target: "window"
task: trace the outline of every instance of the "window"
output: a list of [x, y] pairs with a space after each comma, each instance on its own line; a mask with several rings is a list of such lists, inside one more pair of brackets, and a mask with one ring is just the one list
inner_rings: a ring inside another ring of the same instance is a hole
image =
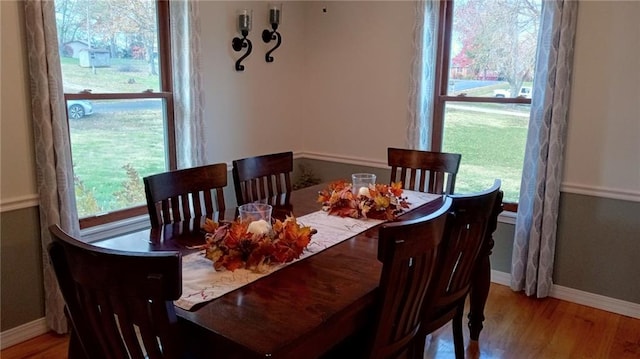
[[541, 7], [541, 0], [451, 0], [441, 2], [439, 18], [437, 61], [432, 138], [432, 149], [463, 154], [456, 182], [456, 192], [465, 193], [478, 191], [489, 187], [495, 178], [500, 178], [505, 196], [505, 208], [514, 212], [517, 208], [529, 117], [533, 76]]
[[176, 168], [171, 75], [169, 57], [168, 1], [140, 0], [110, 0], [100, 1], [78, 0], [56, 0], [56, 17], [63, 81], [70, 135], [76, 199], [81, 229], [146, 213], [146, 202], [142, 178], [148, 175]]

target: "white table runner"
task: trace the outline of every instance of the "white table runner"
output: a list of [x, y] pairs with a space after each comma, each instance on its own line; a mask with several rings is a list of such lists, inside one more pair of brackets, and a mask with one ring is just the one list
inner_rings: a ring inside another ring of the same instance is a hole
[[[197, 304], [212, 300], [272, 273], [290, 264], [320, 252], [383, 222], [383, 220], [346, 218], [327, 214], [321, 210], [297, 218], [298, 223], [316, 229], [317, 233], [312, 236], [308, 246], [299, 259], [289, 263], [271, 266], [266, 273], [256, 273], [246, 269], [216, 271], [213, 266], [213, 262], [204, 257], [204, 251], [193, 253], [182, 257], [182, 297], [174, 303], [182, 309], [189, 310]], [[402, 194], [406, 196], [411, 208], [406, 211], [410, 211], [424, 204], [442, 197], [432, 194], [405, 190]]]

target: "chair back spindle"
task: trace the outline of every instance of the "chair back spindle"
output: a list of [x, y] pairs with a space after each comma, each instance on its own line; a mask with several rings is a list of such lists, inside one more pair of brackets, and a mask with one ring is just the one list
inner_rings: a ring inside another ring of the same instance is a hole
[[[479, 261], [489, 256], [487, 252], [488, 242], [492, 240], [492, 234], [496, 227], [497, 219], [502, 207], [502, 195], [500, 180], [496, 180], [491, 188], [482, 192], [471, 194], [447, 196], [452, 200], [451, 215], [445, 235], [439, 249], [436, 275], [427, 292], [427, 298], [422, 315], [422, 323], [419, 333], [416, 337], [415, 348], [424, 348], [426, 336], [447, 323], [453, 319], [454, 346], [457, 359], [464, 358], [464, 345], [462, 335], [462, 320], [465, 301], [470, 291], [473, 277], [476, 273]], [[422, 358], [417, 355], [413, 358]]]
[[411, 348], [412, 342], [419, 329], [421, 311], [426, 292], [435, 272], [437, 249], [443, 237], [451, 200], [447, 199], [438, 211], [428, 216], [408, 221], [383, 224], [379, 232], [378, 258], [383, 264], [379, 288], [378, 310], [376, 314], [375, 330], [371, 338], [369, 358], [397, 358]]
[[173, 301], [181, 296], [181, 256], [179, 252], [126, 252], [97, 247], [75, 239], [54, 225], [49, 228], [52, 238], [48, 251], [72, 326], [72, 337], [69, 348], [69, 358], [179, 358], [182, 354], [182, 343], [180, 339]]
[[437, 152], [424, 151], [394, 148], [388, 148], [388, 165], [391, 166], [391, 182], [397, 182], [402, 181], [403, 188], [416, 191], [440, 194], [454, 194], [456, 176], [459, 169], [461, 158], [460, 154]]
[[293, 152], [284, 152], [241, 159], [233, 161], [233, 174], [236, 197], [238, 205], [259, 201], [263, 201], [269, 204], [276, 205], [285, 205], [289, 203], [289, 195], [292, 190], [291, 174], [293, 170]]
[[224, 213], [226, 207], [224, 197], [223, 189], [227, 184], [227, 167], [225, 163], [209, 165], [172, 171], [153, 175], [143, 178], [147, 203], [147, 207], [152, 227], [158, 227], [164, 224], [173, 223], [203, 216], [212, 217], [215, 212]]

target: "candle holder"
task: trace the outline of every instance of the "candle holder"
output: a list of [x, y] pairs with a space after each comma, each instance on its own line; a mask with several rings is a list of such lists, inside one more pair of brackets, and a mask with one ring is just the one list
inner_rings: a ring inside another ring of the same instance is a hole
[[252, 50], [252, 43], [247, 37], [251, 29], [252, 19], [252, 11], [244, 9], [238, 13], [238, 28], [243, 38], [238, 37], [234, 37], [232, 41], [232, 47], [236, 52], [240, 51], [244, 48], [247, 49], [244, 55], [242, 56], [236, 61], [235, 66], [236, 71], [244, 71], [244, 65], [241, 65], [241, 63], [245, 58], [249, 56]]
[[265, 54], [265, 60], [269, 63], [274, 61], [274, 59], [271, 55], [272, 52], [278, 48], [281, 44], [282, 39], [280, 34], [277, 30], [281, 20], [282, 12], [282, 4], [269, 4], [269, 22], [273, 30], [266, 29], [262, 31], [262, 38], [265, 43], [269, 43], [273, 40], [276, 40], [276, 45]]

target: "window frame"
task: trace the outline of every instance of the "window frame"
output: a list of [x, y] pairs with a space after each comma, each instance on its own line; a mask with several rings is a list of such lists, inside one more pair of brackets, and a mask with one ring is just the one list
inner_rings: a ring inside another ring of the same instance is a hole
[[[166, 130], [165, 157], [167, 162], [168, 170], [173, 170], [177, 168], [177, 154], [176, 149], [173, 80], [171, 57], [171, 44], [169, 10], [169, 0], [156, 0], [158, 48], [158, 64], [160, 75], [160, 92], [149, 91], [130, 93], [92, 93], [86, 90], [78, 93], [64, 93], [65, 105], [68, 100], [106, 100], [157, 99], [164, 100], [165, 104], [164, 121]], [[79, 218], [80, 229], [84, 229], [147, 214], [147, 205], [143, 204], [138, 206], [103, 213], [87, 217]]]
[[[464, 95], [452, 96], [448, 95], [448, 90], [451, 55], [451, 46], [453, 27], [453, 18], [454, 0], [440, 0], [440, 4], [438, 18], [436, 62], [434, 94], [434, 106], [432, 120], [431, 143], [431, 151], [442, 151], [445, 115], [445, 107], [448, 102], [485, 103], [516, 104], [527, 104], [531, 105], [531, 99], [522, 97], [505, 98], [489, 97], [472, 97]], [[517, 212], [518, 207], [518, 203], [514, 202], [503, 202], [503, 206], [505, 211]]]

